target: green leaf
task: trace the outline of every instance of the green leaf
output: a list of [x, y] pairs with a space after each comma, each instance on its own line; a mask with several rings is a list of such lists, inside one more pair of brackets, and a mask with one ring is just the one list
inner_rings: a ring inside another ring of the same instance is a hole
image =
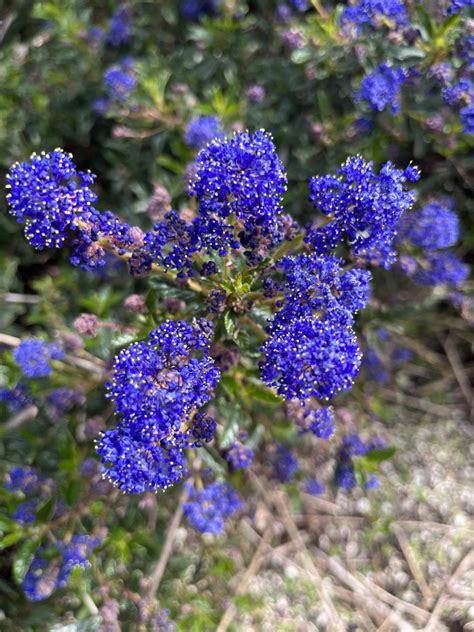
[[227, 335], [232, 339], [235, 339], [236, 326], [229, 311], [227, 311], [224, 315], [224, 323]]
[[396, 451], [396, 447], [389, 447], [385, 448], [382, 448], [370, 450], [363, 458], [368, 461], [374, 463], [380, 463], [385, 460], [390, 459], [394, 455]]
[[52, 516], [54, 509], [55, 505], [55, 501], [54, 497], [49, 498], [36, 512], [36, 517], [39, 523], [43, 523], [47, 522]]
[[20, 529], [19, 531], [11, 533], [6, 536], [2, 539], [0, 541], [0, 550], [2, 550], [11, 546], [20, 540], [23, 536], [23, 533]]
[[19, 549], [15, 557], [13, 564], [13, 576], [16, 581], [20, 586], [28, 569], [35, 551], [39, 546], [41, 540], [35, 539], [25, 540], [23, 545]]
[[272, 391], [264, 386], [251, 383], [246, 386], [245, 390], [247, 395], [251, 398], [258, 401], [266, 404], [275, 405], [279, 405], [283, 402], [283, 398], [277, 395]]

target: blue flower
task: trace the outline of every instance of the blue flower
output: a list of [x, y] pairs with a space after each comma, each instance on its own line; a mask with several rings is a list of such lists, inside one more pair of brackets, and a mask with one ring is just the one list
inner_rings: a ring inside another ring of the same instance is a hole
[[416, 283], [421, 285], [434, 286], [444, 284], [451, 286], [457, 286], [462, 285], [469, 275], [469, 266], [465, 264], [453, 253], [447, 252], [433, 252], [428, 254], [423, 267], [419, 268], [413, 277]]
[[393, 116], [400, 111], [400, 88], [407, 79], [405, 72], [400, 68], [393, 68], [385, 64], [381, 64], [378, 68], [365, 76], [362, 80], [359, 91], [355, 96], [357, 100], [366, 100], [374, 111], [382, 112], [389, 107]]
[[48, 377], [52, 373], [52, 368], [50, 364], [51, 360], [57, 360], [62, 358], [64, 354], [61, 348], [55, 343], [48, 343], [38, 338], [23, 339], [20, 344], [15, 350], [13, 355], [24, 376], [33, 379]]
[[226, 454], [226, 457], [231, 466], [234, 470], [239, 469], [244, 469], [250, 466], [254, 458], [254, 451], [246, 446], [239, 442], [237, 442], [231, 445]]
[[470, 79], [463, 78], [451, 86], [443, 88], [442, 95], [445, 101], [450, 105], [470, 105], [474, 99], [474, 87]]
[[298, 469], [298, 460], [288, 448], [282, 444], [278, 445], [272, 458], [272, 463], [275, 476], [280, 483], [291, 482], [294, 478]]
[[202, 489], [197, 489], [190, 483], [187, 487], [189, 495], [189, 501], [183, 504], [184, 515], [194, 528], [203, 533], [210, 533], [216, 535], [220, 534], [224, 529], [224, 520], [240, 509], [243, 504], [234, 489], [227, 483], [219, 482], [215, 482]]
[[303, 487], [303, 491], [308, 494], [318, 496], [323, 494], [325, 490], [325, 487], [323, 483], [315, 479], [309, 479], [304, 482]]
[[131, 16], [128, 8], [124, 6], [120, 6], [112, 16], [110, 23], [109, 32], [107, 37], [107, 41], [111, 46], [116, 47], [122, 44], [126, 44], [130, 41], [132, 27]]
[[272, 333], [263, 346], [264, 359], [260, 363], [261, 378], [267, 385], [276, 389], [278, 393], [288, 399], [298, 399], [302, 401], [312, 397], [323, 399], [332, 398], [339, 392], [349, 389], [358, 373], [362, 356], [354, 333], [347, 322], [338, 322], [330, 318], [324, 319], [303, 318], [292, 322]]
[[415, 193], [406, 189], [407, 180], [416, 181], [419, 177], [419, 171], [410, 164], [405, 170], [396, 169], [391, 162], [384, 163], [378, 175], [373, 171], [373, 163], [367, 162], [358, 156], [348, 158], [338, 171], [336, 176], [329, 175], [313, 177], [310, 182], [310, 197], [317, 209], [332, 220], [322, 227], [317, 224], [308, 228], [305, 241], [313, 246], [318, 255], [332, 251], [345, 236], [355, 256], [376, 262], [388, 269], [395, 262], [396, 252], [391, 246], [396, 235], [397, 225], [404, 213], [412, 207], [415, 199]]
[[76, 567], [85, 567], [89, 565], [88, 558], [91, 554], [93, 549], [100, 544], [100, 539], [85, 535], [74, 535], [68, 543], [58, 542], [54, 557], [50, 551], [40, 547], [35, 551], [33, 558], [23, 580], [23, 589], [28, 600], [33, 601], [38, 601], [48, 598], [55, 590], [66, 586], [72, 570]]
[[222, 257], [231, 249], [242, 247], [246, 253], [267, 249], [283, 239], [281, 211], [282, 197], [286, 189], [286, 176], [277, 154], [270, 135], [261, 130], [253, 134], [241, 133], [227, 139], [215, 139], [198, 154], [196, 161], [196, 175], [190, 183], [190, 193], [196, 197], [199, 205], [198, 214], [194, 222], [196, 250], [217, 251]]
[[104, 73], [103, 79], [108, 93], [111, 98], [124, 103], [135, 89], [137, 84], [137, 82], [134, 71], [134, 62], [129, 58], [125, 58], [119, 63], [108, 68]]
[[460, 112], [461, 124], [462, 122], [464, 133], [469, 134], [474, 134], [474, 104], [469, 106], [461, 109]]
[[384, 24], [390, 27], [392, 22], [394, 26], [405, 26], [408, 22], [408, 17], [405, 6], [402, 0], [360, 0], [357, 4], [345, 8], [340, 19], [342, 23], [351, 22], [359, 26], [364, 24], [368, 24], [374, 27]]
[[212, 16], [216, 14], [222, 1], [220, 0], [182, 0], [180, 4], [180, 12], [183, 17], [184, 18], [191, 21], [197, 21], [204, 16]]
[[459, 13], [463, 8], [474, 6], [474, 0], [450, 0], [450, 3], [447, 9], [447, 15], [453, 15]]
[[38, 250], [46, 248], [60, 248], [64, 243], [70, 230], [75, 230], [78, 221], [85, 220], [93, 210], [97, 197], [90, 188], [95, 178], [90, 172], [85, 173], [77, 170], [72, 160], [72, 156], [59, 148], [50, 153], [32, 154], [30, 163], [24, 162], [14, 164], [7, 176], [9, 191], [7, 198], [11, 213], [20, 223], [25, 225], [25, 235], [32, 246]]
[[4, 403], [10, 412], [14, 413], [17, 412], [32, 402], [28, 387], [25, 384], [19, 383], [10, 390], [8, 387], [0, 388], [0, 402]]
[[188, 124], [185, 133], [185, 139], [188, 146], [200, 150], [211, 141], [216, 138], [223, 138], [224, 134], [219, 119], [213, 116], [201, 116], [192, 119]]
[[397, 241], [407, 241], [416, 246], [425, 250], [430, 250], [443, 249], [452, 246], [458, 241], [460, 229], [459, 220], [453, 208], [453, 203], [449, 200], [432, 201], [426, 205], [419, 211], [405, 216], [400, 225]]

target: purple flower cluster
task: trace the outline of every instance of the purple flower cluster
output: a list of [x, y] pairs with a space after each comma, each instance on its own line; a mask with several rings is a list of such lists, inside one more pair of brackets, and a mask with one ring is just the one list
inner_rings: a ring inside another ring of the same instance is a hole
[[453, 15], [458, 13], [465, 8], [474, 6], [474, 0], [450, 0], [450, 3], [447, 9], [447, 15]]
[[146, 341], [134, 343], [120, 352], [115, 361], [114, 379], [108, 386], [108, 395], [114, 402], [117, 413], [121, 419], [118, 428], [103, 433], [96, 446], [104, 466], [104, 474], [112, 483], [128, 493], [137, 493], [164, 488], [178, 481], [184, 473], [185, 463], [183, 448], [187, 446], [198, 446], [211, 439], [215, 424], [213, 419], [198, 413], [193, 420], [192, 416], [211, 398], [220, 376], [212, 358], [208, 354], [213, 328], [209, 321], [195, 321], [190, 325], [183, 321], [167, 321], [151, 333]]
[[428, 286], [445, 285], [457, 287], [463, 284], [466, 280], [469, 274], [469, 266], [461, 261], [458, 256], [451, 252], [447, 251], [436, 251], [428, 253], [423, 263], [423, 267], [420, 266], [413, 276], [415, 282], [419, 284]]
[[415, 199], [415, 193], [405, 187], [408, 180], [414, 182], [419, 179], [419, 173], [416, 167], [410, 165], [404, 170], [398, 169], [390, 162], [384, 163], [378, 175], [373, 171], [373, 162], [367, 162], [358, 156], [348, 158], [338, 171], [336, 176], [330, 175], [313, 177], [310, 182], [310, 198], [318, 210], [328, 217], [330, 221], [322, 226], [316, 225], [308, 229], [305, 239], [320, 254], [331, 252], [345, 236], [354, 255], [389, 268], [396, 259], [396, 251], [391, 247], [396, 235], [398, 224], [403, 214], [412, 207]]
[[233, 488], [227, 483], [217, 481], [201, 489], [196, 489], [192, 483], [187, 484], [189, 499], [183, 506], [184, 514], [188, 521], [194, 528], [203, 533], [209, 533], [217, 535], [224, 531], [224, 520], [233, 514], [241, 508], [242, 503], [239, 497]]
[[324, 484], [322, 482], [315, 479], [309, 479], [304, 482], [303, 487], [303, 491], [308, 494], [316, 496], [322, 495], [325, 490]]
[[15, 361], [20, 368], [24, 376], [31, 379], [35, 379], [48, 377], [52, 373], [52, 368], [50, 364], [51, 360], [61, 360], [65, 354], [57, 343], [48, 343], [38, 338], [28, 338], [23, 340], [15, 350], [13, 355]]
[[244, 469], [250, 466], [254, 458], [254, 451], [250, 448], [238, 441], [231, 445], [226, 454], [226, 459], [230, 464], [233, 470]]
[[47, 406], [49, 417], [53, 420], [59, 420], [75, 406], [79, 406], [84, 404], [85, 400], [84, 394], [78, 388], [63, 387], [59, 387], [50, 392], [47, 397]]
[[386, 64], [381, 64], [378, 68], [366, 75], [362, 80], [359, 91], [355, 95], [356, 100], [361, 101], [367, 101], [373, 111], [382, 112], [389, 107], [393, 116], [400, 111], [400, 89], [407, 79], [405, 72], [400, 68], [394, 68]]
[[183, 18], [195, 22], [206, 16], [214, 16], [218, 11], [221, 0], [182, 0], [180, 4], [180, 12]]
[[69, 542], [57, 542], [56, 556], [51, 559], [51, 553], [42, 547], [38, 548], [35, 553], [23, 581], [23, 589], [27, 598], [31, 601], [38, 601], [48, 598], [55, 590], [65, 587], [73, 569], [77, 567], [86, 568], [89, 564], [89, 558], [92, 552], [100, 543], [100, 538], [96, 538], [86, 535], [74, 535]]
[[216, 138], [220, 139], [224, 137], [224, 133], [218, 118], [214, 116], [201, 116], [192, 119], [188, 124], [185, 133], [185, 139], [188, 146], [192, 148], [200, 150], [211, 141]]

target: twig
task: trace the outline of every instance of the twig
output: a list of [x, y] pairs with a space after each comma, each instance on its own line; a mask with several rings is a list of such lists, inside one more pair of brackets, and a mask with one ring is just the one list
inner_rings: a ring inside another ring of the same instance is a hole
[[433, 594], [425, 579], [421, 569], [414, 555], [411, 547], [405, 534], [398, 524], [393, 524], [393, 529], [406, 560], [414, 578], [418, 585], [426, 603], [430, 604], [433, 598]]
[[470, 409], [473, 404], [473, 395], [469, 379], [464, 371], [460, 357], [452, 337], [448, 336], [447, 340], [443, 345], [448, 359], [453, 371], [455, 377]]
[[300, 550], [304, 552], [303, 563], [304, 567], [312, 573], [317, 582], [320, 595], [323, 606], [332, 622], [334, 631], [340, 632], [344, 632], [346, 627], [335, 607], [328, 587], [321, 577], [316, 567], [301, 535], [288, 510], [288, 503], [283, 492], [279, 491], [275, 491], [271, 496], [281, 517], [290, 537], [298, 543]]
[[20, 344], [21, 340], [22, 339], [7, 334], [1, 333], [0, 334], [0, 344], [1, 344], [12, 347], [16, 347]]
[[40, 297], [34, 294], [30, 295], [18, 293], [12, 293], [8, 292], [0, 295], [0, 300], [10, 303], [31, 304], [36, 304], [40, 302]]
[[35, 419], [39, 412], [38, 408], [34, 405], [29, 405], [24, 408], [15, 415], [13, 416], [1, 427], [2, 431], [7, 432], [18, 428], [25, 423], [31, 420]]
[[444, 589], [439, 596], [437, 601], [431, 613], [428, 621], [423, 629], [423, 632], [430, 632], [437, 629], [435, 626], [439, 624], [439, 615], [449, 598], [448, 594], [450, 587], [461, 574], [470, 566], [474, 556], [474, 550], [471, 549], [458, 565], [454, 572], [446, 583]]
[[172, 552], [175, 535], [180, 523], [183, 513], [183, 505], [187, 498], [187, 490], [184, 488], [178, 500], [178, 503], [176, 509], [167, 531], [165, 541], [159, 558], [154, 570], [151, 575], [149, 586], [147, 592], [147, 596], [150, 600], [155, 596], [161, 582], [161, 580]]
[[[269, 541], [271, 537], [271, 528], [267, 528], [257, 548], [247, 569], [241, 579], [238, 587], [236, 591], [236, 595], [240, 595], [244, 594], [247, 588], [250, 578], [256, 574], [261, 566], [266, 557], [264, 550], [269, 545]], [[231, 603], [225, 611], [215, 632], [225, 632], [231, 623], [237, 613], [237, 609], [234, 603]]]

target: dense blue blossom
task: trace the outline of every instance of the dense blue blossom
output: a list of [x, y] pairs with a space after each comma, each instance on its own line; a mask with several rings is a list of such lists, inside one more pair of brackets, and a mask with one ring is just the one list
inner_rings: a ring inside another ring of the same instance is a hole
[[226, 454], [226, 458], [234, 470], [239, 469], [244, 469], [248, 467], [252, 462], [254, 458], [254, 451], [250, 448], [246, 446], [239, 442], [236, 442], [232, 445], [231, 445]]
[[224, 520], [240, 509], [243, 504], [237, 494], [230, 484], [221, 482], [215, 482], [201, 489], [196, 489], [191, 483], [187, 485], [189, 500], [183, 506], [184, 514], [187, 519], [194, 528], [203, 533], [220, 534], [224, 529]]
[[34, 468], [25, 468], [20, 466], [14, 468], [9, 472], [5, 488], [10, 491], [23, 501], [17, 504], [11, 518], [21, 524], [26, 524], [33, 523], [36, 518], [36, 512], [38, 508], [50, 495], [54, 489], [52, 481], [44, 479]]
[[28, 387], [21, 383], [19, 383], [11, 389], [7, 387], [0, 388], [0, 403], [4, 403], [10, 412], [14, 413], [17, 412], [32, 402]]
[[196, 161], [196, 175], [190, 183], [190, 193], [196, 197], [199, 205], [198, 214], [194, 222], [196, 249], [217, 252], [222, 255], [241, 246], [248, 252], [265, 251], [282, 239], [281, 201], [286, 188], [286, 176], [270, 135], [260, 130], [253, 134], [241, 133], [227, 139], [218, 139], [213, 141], [198, 154]]
[[330, 319], [321, 320], [303, 317], [272, 333], [263, 346], [264, 360], [260, 362], [261, 378], [268, 386], [276, 388], [278, 393], [288, 399], [305, 400], [312, 397], [323, 399], [334, 397], [338, 392], [349, 389], [358, 373], [361, 359], [361, 354], [354, 333], [349, 325]]
[[105, 86], [110, 97], [124, 103], [135, 89], [137, 84], [134, 68], [134, 62], [129, 58], [125, 58], [119, 63], [108, 68], [104, 73], [103, 79], [104, 79]]
[[27, 598], [31, 601], [38, 601], [48, 598], [55, 590], [66, 586], [72, 570], [76, 567], [85, 567], [89, 564], [88, 559], [93, 549], [100, 543], [100, 539], [84, 535], [74, 535], [68, 543], [58, 542], [56, 554], [53, 558], [50, 552], [41, 547], [36, 550], [32, 560], [23, 580], [23, 589]]
[[222, 1], [220, 0], [181, 0], [180, 7], [180, 14], [186, 19], [193, 21], [197, 21], [204, 16], [211, 16], [216, 14]]
[[464, 133], [469, 134], [474, 134], [474, 103], [468, 107], [462, 108], [460, 111], [460, 117], [463, 128]]
[[372, 109], [376, 111], [381, 112], [389, 107], [393, 115], [398, 113], [400, 109], [400, 89], [407, 79], [405, 72], [400, 68], [394, 68], [385, 64], [381, 64], [378, 68], [366, 75], [362, 80], [359, 91], [356, 95], [356, 99], [367, 101]]
[[379, 26], [380, 24], [400, 26], [405, 26], [408, 22], [408, 17], [405, 6], [402, 0], [359, 0], [359, 2], [353, 6], [349, 6], [345, 8], [341, 18], [342, 23], [351, 22], [359, 26], [368, 24], [374, 27]]
[[452, 15], [459, 13], [463, 8], [470, 7], [474, 6], [474, 0], [450, 0], [450, 3], [447, 9], [447, 14]]
[[105, 475], [112, 483], [128, 493], [138, 493], [146, 490], [164, 488], [180, 479], [184, 472], [185, 464], [183, 448], [188, 445], [196, 447], [211, 439], [215, 428], [215, 421], [211, 418], [198, 413], [191, 422], [192, 415], [211, 398], [220, 374], [208, 352], [212, 334], [212, 323], [202, 320], [190, 325], [183, 321], [167, 321], [150, 333], [148, 340], [135, 343], [121, 351], [115, 361], [113, 382], [108, 385], [108, 396], [114, 400], [117, 414], [122, 418], [118, 429], [107, 431], [98, 441], [97, 450], [105, 466]]
[[38, 491], [42, 484], [44, 479], [34, 468], [18, 466], [12, 469], [8, 474], [7, 482], [5, 486], [7, 490], [14, 492], [20, 491], [27, 495], [35, 493]]
[[149, 433], [145, 435], [138, 430], [121, 424], [117, 429], [108, 430], [102, 434], [96, 445], [96, 449], [104, 465], [103, 474], [112, 484], [126, 493], [140, 493], [166, 488], [180, 481], [187, 472], [186, 467], [186, 461], [183, 449], [164, 440], [160, 441], [150, 438]]
[[454, 286], [459, 286], [466, 280], [469, 274], [469, 266], [465, 264], [453, 253], [447, 251], [443, 252], [433, 252], [428, 254], [424, 263], [423, 267], [419, 267], [413, 278], [415, 282], [421, 285], [433, 286], [443, 284]]
[[59, 387], [50, 392], [47, 397], [47, 401], [48, 413], [51, 419], [56, 420], [60, 419], [75, 406], [84, 404], [85, 398], [83, 394], [78, 388], [63, 387]]
[[50, 153], [32, 154], [30, 163], [24, 162], [14, 164], [7, 176], [9, 191], [7, 196], [10, 212], [20, 223], [25, 225], [25, 236], [34, 248], [41, 250], [45, 248], [57, 248], [62, 246], [70, 230], [75, 230], [77, 220], [87, 221], [97, 197], [90, 188], [95, 178], [94, 174], [77, 171], [71, 155], [58, 148]]
[[107, 41], [109, 45], [116, 47], [122, 44], [128, 43], [131, 37], [131, 28], [132, 26], [130, 13], [127, 7], [121, 5], [115, 12], [111, 18]]
[[285, 258], [278, 263], [278, 268], [282, 270], [285, 276], [283, 284], [284, 301], [280, 301], [277, 305], [281, 307], [268, 327], [270, 334], [296, 319], [318, 315], [333, 315], [337, 318], [341, 318], [341, 312], [351, 321], [351, 314], [355, 313], [366, 306], [369, 296], [371, 275], [369, 271], [362, 269], [342, 270], [343, 260], [329, 256], [319, 256], [312, 254]]
[[308, 426], [308, 430], [313, 433], [316, 437], [328, 440], [334, 432], [334, 424], [333, 413], [330, 408], [318, 409], [310, 410], [307, 418]]
[[407, 215], [402, 219], [399, 229], [398, 242], [407, 241], [417, 247], [427, 250], [433, 250], [447, 248], [455, 244], [459, 238], [460, 227], [458, 218], [453, 208], [453, 203], [449, 200], [432, 201], [426, 205], [419, 211]]
[[384, 163], [378, 175], [373, 171], [373, 163], [364, 161], [360, 156], [348, 158], [338, 171], [336, 176], [329, 175], [313, 177], [310, 182], [310, 197], [317, 209], [332, 221], [323, 226], [316, 224], [308, 229], [305, 240], [313, 246], [319, 255], [333, 250], [345, 236], [355, 255], [376, 262], [388, 269], [395, 260], [396, 252], [391, 246], [396, 235], [397, 225], [404, 213], [412, 207], [415, 199], [415, 193], [406, 189], [407, 180], [416, 181], [419, 177], [419, 171], [410, 164], [405, 170], [396, 169], [391, 162]]
[[463, 78], [451, 86], [445, 87], [442, 91], [442, 96], [447, 103], [451, 105], [470, 105], [474, 99], [474, 87], [471, 80]]
[[214, 116], [201, 116], [192, 119], [188, 124], [185, 133], [185, 139], [188, 146], [200, 150], [211, 141], [216, 138], [219, 139], [224, 137], [224, 133], [218, 118]]
[[309, 479], [304, 482], [303, 487], [303, 491], [308, 494], [316, 496], [322, 495], [325, 491], [325, 487], [322, 482], [315, 479]]
[[64, 353], [57, 343], [48, 343], [38, 338], [23, 339], [20, 344], [15, 350], [13, 355], [24, 376], [33, 379], [48, 377], [52, 373], [52, 368], [50, 364], [51, 360], [60, 360], [64, 355]]
[[[338, 450], [336, 457], [335, 481], [337, 485], [343, 489], [350, 490], [354, 488], [357, 484], [353, 459], [358, 457], [367, 455], [371, 450], [384, 448], [386, 445], [384, 441], [378, 437], [365, 443], [355, 432], [344, 437]], [[378, 479], [369, 475], [366, 481], [366, 489], [373, 489], [377, 487]]]
[[282, 483], [291, 482], [294, 478], [298, 469], [298, 460], [291, 451], [285, 445], [281, 444], [276, 447], [275, 453], [272, 456], [272, 462], [274, 474], [278, 481]]

